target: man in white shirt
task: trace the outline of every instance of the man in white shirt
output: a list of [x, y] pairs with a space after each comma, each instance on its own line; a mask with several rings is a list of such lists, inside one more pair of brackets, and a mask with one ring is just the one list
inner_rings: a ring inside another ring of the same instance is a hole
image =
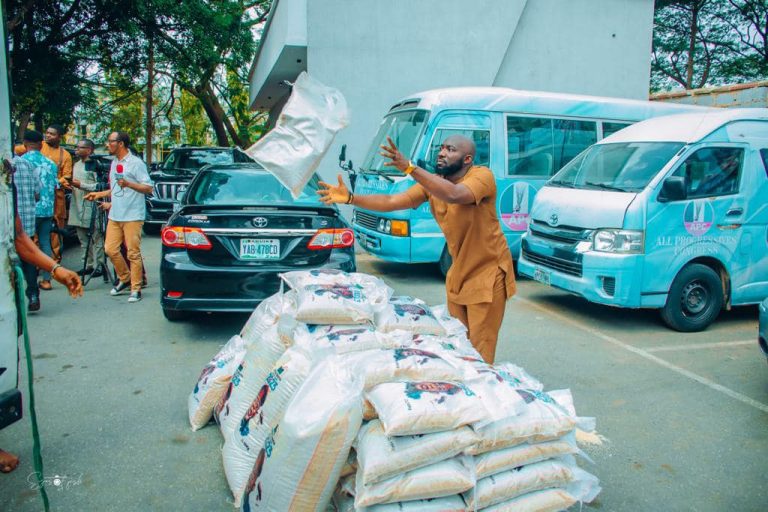
[[[95, 200], [111, 196], [111, 203], [104, 203], [101, 207], [109, 209], [109, 219], [106, 232], [104, 247], [106, 253], [113, 263], [119, 280], [109, 294], [118, 296], [130, 286], [130, 296], [127, 302], [132, 303], [141, 301], [141, 291], [143, 263], [140, 249], [142, 228], [145, 217], [145, 196], [153, 193], [152, 183], [145, 164], [141, 159], [133, 155], [129, 150], [130, 138], [127, 133], [119, 131], [110, 133], [107, 142], [108, 152], [115, 157], [111, 164], [110, 173], [110, 190], [86, 194], [86, 200]], [[130, 270], [120, 251], [120, 247], [123, 242], [126, 246], [128, 259], [130, 263]]]

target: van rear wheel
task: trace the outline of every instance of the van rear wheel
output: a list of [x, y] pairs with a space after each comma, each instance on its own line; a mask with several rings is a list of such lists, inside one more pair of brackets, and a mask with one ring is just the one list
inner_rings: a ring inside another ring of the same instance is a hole
[[718, 274], [710, 267], [700, 264], [692, 264], [683, 268], [675, 278], [670, 289], [666, 304], [661, 311], [662, 318], [667, 325], [675, 330], [683, 332], [696, 332], [704, 330], [715, 320], [723, 306], [723, 296], [722, 283]]

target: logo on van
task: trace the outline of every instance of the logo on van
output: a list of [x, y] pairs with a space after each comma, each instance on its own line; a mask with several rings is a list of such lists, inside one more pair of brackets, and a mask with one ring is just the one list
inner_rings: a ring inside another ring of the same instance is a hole
[[714, 221], [715, 214], [712, 205], [706, 200], [694, 201], [689, 202], [684, 211], [684, 225], [687, 232], [692, 235], [699, 236], [706, 234], [710, 229]]
[[536, 191], [527, 182], [517, 182], [505, 189], [501, 196], [499, 205], [502, 221], [511, 231], [526, 231], [528, 227], [530, 217], [529, 212], [532, 201]]

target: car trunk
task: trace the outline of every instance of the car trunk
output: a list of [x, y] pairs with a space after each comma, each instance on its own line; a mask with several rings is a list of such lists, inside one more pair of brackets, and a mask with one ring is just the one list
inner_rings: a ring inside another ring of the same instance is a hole
[[329, 259], [332, 249], [316, 250], [308, 249], [307, 245], [319, 229], [345, 228], [336, 210], [331, 208], [292, 206], [271, 207], [267, 206], [210, 206], [196, 205], [184, 207], [172, 224], [201, 228], [213, 246], [210, 250], [188, 250], [189, 257], [196, 264], [213, 267], [243, 267], [261, 270], [289, 266], [320, 266]]

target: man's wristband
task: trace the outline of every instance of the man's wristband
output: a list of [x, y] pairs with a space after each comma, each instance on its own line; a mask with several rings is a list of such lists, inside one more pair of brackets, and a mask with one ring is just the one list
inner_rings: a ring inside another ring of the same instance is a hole
[[349, 195], [347, 201], [344, 203], [347, 204], [352, 204], [352, 203], [354, 199], [354, 194], [351, 192], [349, 192]]
[[52, 277], [55, 277], [55, 272], [58, 268], [62, 267], [62, 265], [58, 263], [55, 263], [51, 269], [49, 273], [50, 273]]
[[410, 175], [417, 167], [418, 166], [414, 165], [412, 161], [409, 161], [408, 163], [408, 167], [403, 171], [405, 175]]

